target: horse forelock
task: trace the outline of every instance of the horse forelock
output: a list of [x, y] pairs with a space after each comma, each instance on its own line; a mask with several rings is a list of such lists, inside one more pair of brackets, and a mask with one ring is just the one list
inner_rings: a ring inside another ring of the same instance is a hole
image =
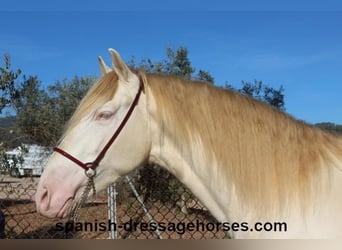
[[89, 90], [84, 98], [82, 99], [74, 113], [67, 124], [65, 133], [63, 137], [73, 128], [78, 124], [79, 124], [82, 119], [83, 118], [96, 110], [104, 104], [112, 99], [118, 87], [118, 78], [117, 74], [113, 71], [111, 71], [100, 78]]

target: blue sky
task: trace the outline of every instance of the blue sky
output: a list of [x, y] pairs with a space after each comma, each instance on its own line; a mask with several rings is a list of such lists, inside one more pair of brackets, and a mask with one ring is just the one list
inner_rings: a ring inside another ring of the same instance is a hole
[[342, 124], [342, 11], [186, 11], [155, 11], [114, 11], [110, 8], [106, 10], [85, 10], [51, 11], [47, 8], [34, 11], [32, 4], [29, 11], [22, 6], [22, 12], [7, 6], [0, 13], [0, 54], [9, 53], [11, 57], [13, 68], [20, 67], [25, 75], [37, 75], [44, 85], [51, 84], [66, 77], [70, 78], [76, 75], [99, 75], [97, 56], [101, 55], [109, 62], [108, 47], [114, 47], [127, 61], [133, 56], [138, 60], [145, 58], [156, 60], [165, 59], [165, 46], [184, 46], [188, 48], [191, 61], [196, 68], [208, 70], [214, 77], [217, 86], [227, 81], [234, 86], [239, 87], [242, 80], [248, 81], [261, 80], [265, 83], [276, 88], [283, 84], [285, 91], [286, 111], [297, 118], [313, 123], [327, 121]]

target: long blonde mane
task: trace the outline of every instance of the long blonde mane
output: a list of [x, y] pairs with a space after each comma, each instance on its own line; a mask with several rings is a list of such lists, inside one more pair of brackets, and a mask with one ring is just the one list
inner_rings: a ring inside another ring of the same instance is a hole
[[[157, 104], [159, 121], [163, 130], [174, 138], [174, 143], [189, 156], [191, 145], [196, 144], [196, 138], [200, 136], [204, 149], [209, 170], [208, 182], [217, 182], [217, 176], [223, 176], [235, 190], [245, 205], [253, 205], [259, 209], [275, 206], [284, 206], [287, 202], [297, 200], [303, 202], [307, 201], [324, 188], [322, 177], [329, 181], [329, 174], [332, 167], [342, 163], [337, 160], [342, 158], [342, 138], [333, 135], [294, 119], [288, 115], [262, 103], [232, 91], [220, 89], [209, 84], [184, 80], [179, 78], [168, 76], [147, 75], [147, 80]], [[219, 164], [211, 164], [215, 162]]]

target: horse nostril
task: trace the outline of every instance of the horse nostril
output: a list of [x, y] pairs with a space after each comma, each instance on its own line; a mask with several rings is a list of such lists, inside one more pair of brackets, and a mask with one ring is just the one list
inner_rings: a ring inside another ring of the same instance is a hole
[[42, 190], [40, 197], [39, 199], [38, 197], [38, 204], [37, 208], [38, 212], [41, 211], [47, 211], [49, 207], [49, 193], [47, 188], [45, 187], [43, 187]]

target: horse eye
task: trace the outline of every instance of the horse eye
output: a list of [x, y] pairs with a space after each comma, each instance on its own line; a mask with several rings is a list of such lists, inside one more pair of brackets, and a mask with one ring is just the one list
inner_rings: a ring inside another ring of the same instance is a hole
[[96, 116], [96, 120], [109, 120], [113, 115], [113, 113], [108, 111], [103, 111], [105, 112], [101, 112]]

